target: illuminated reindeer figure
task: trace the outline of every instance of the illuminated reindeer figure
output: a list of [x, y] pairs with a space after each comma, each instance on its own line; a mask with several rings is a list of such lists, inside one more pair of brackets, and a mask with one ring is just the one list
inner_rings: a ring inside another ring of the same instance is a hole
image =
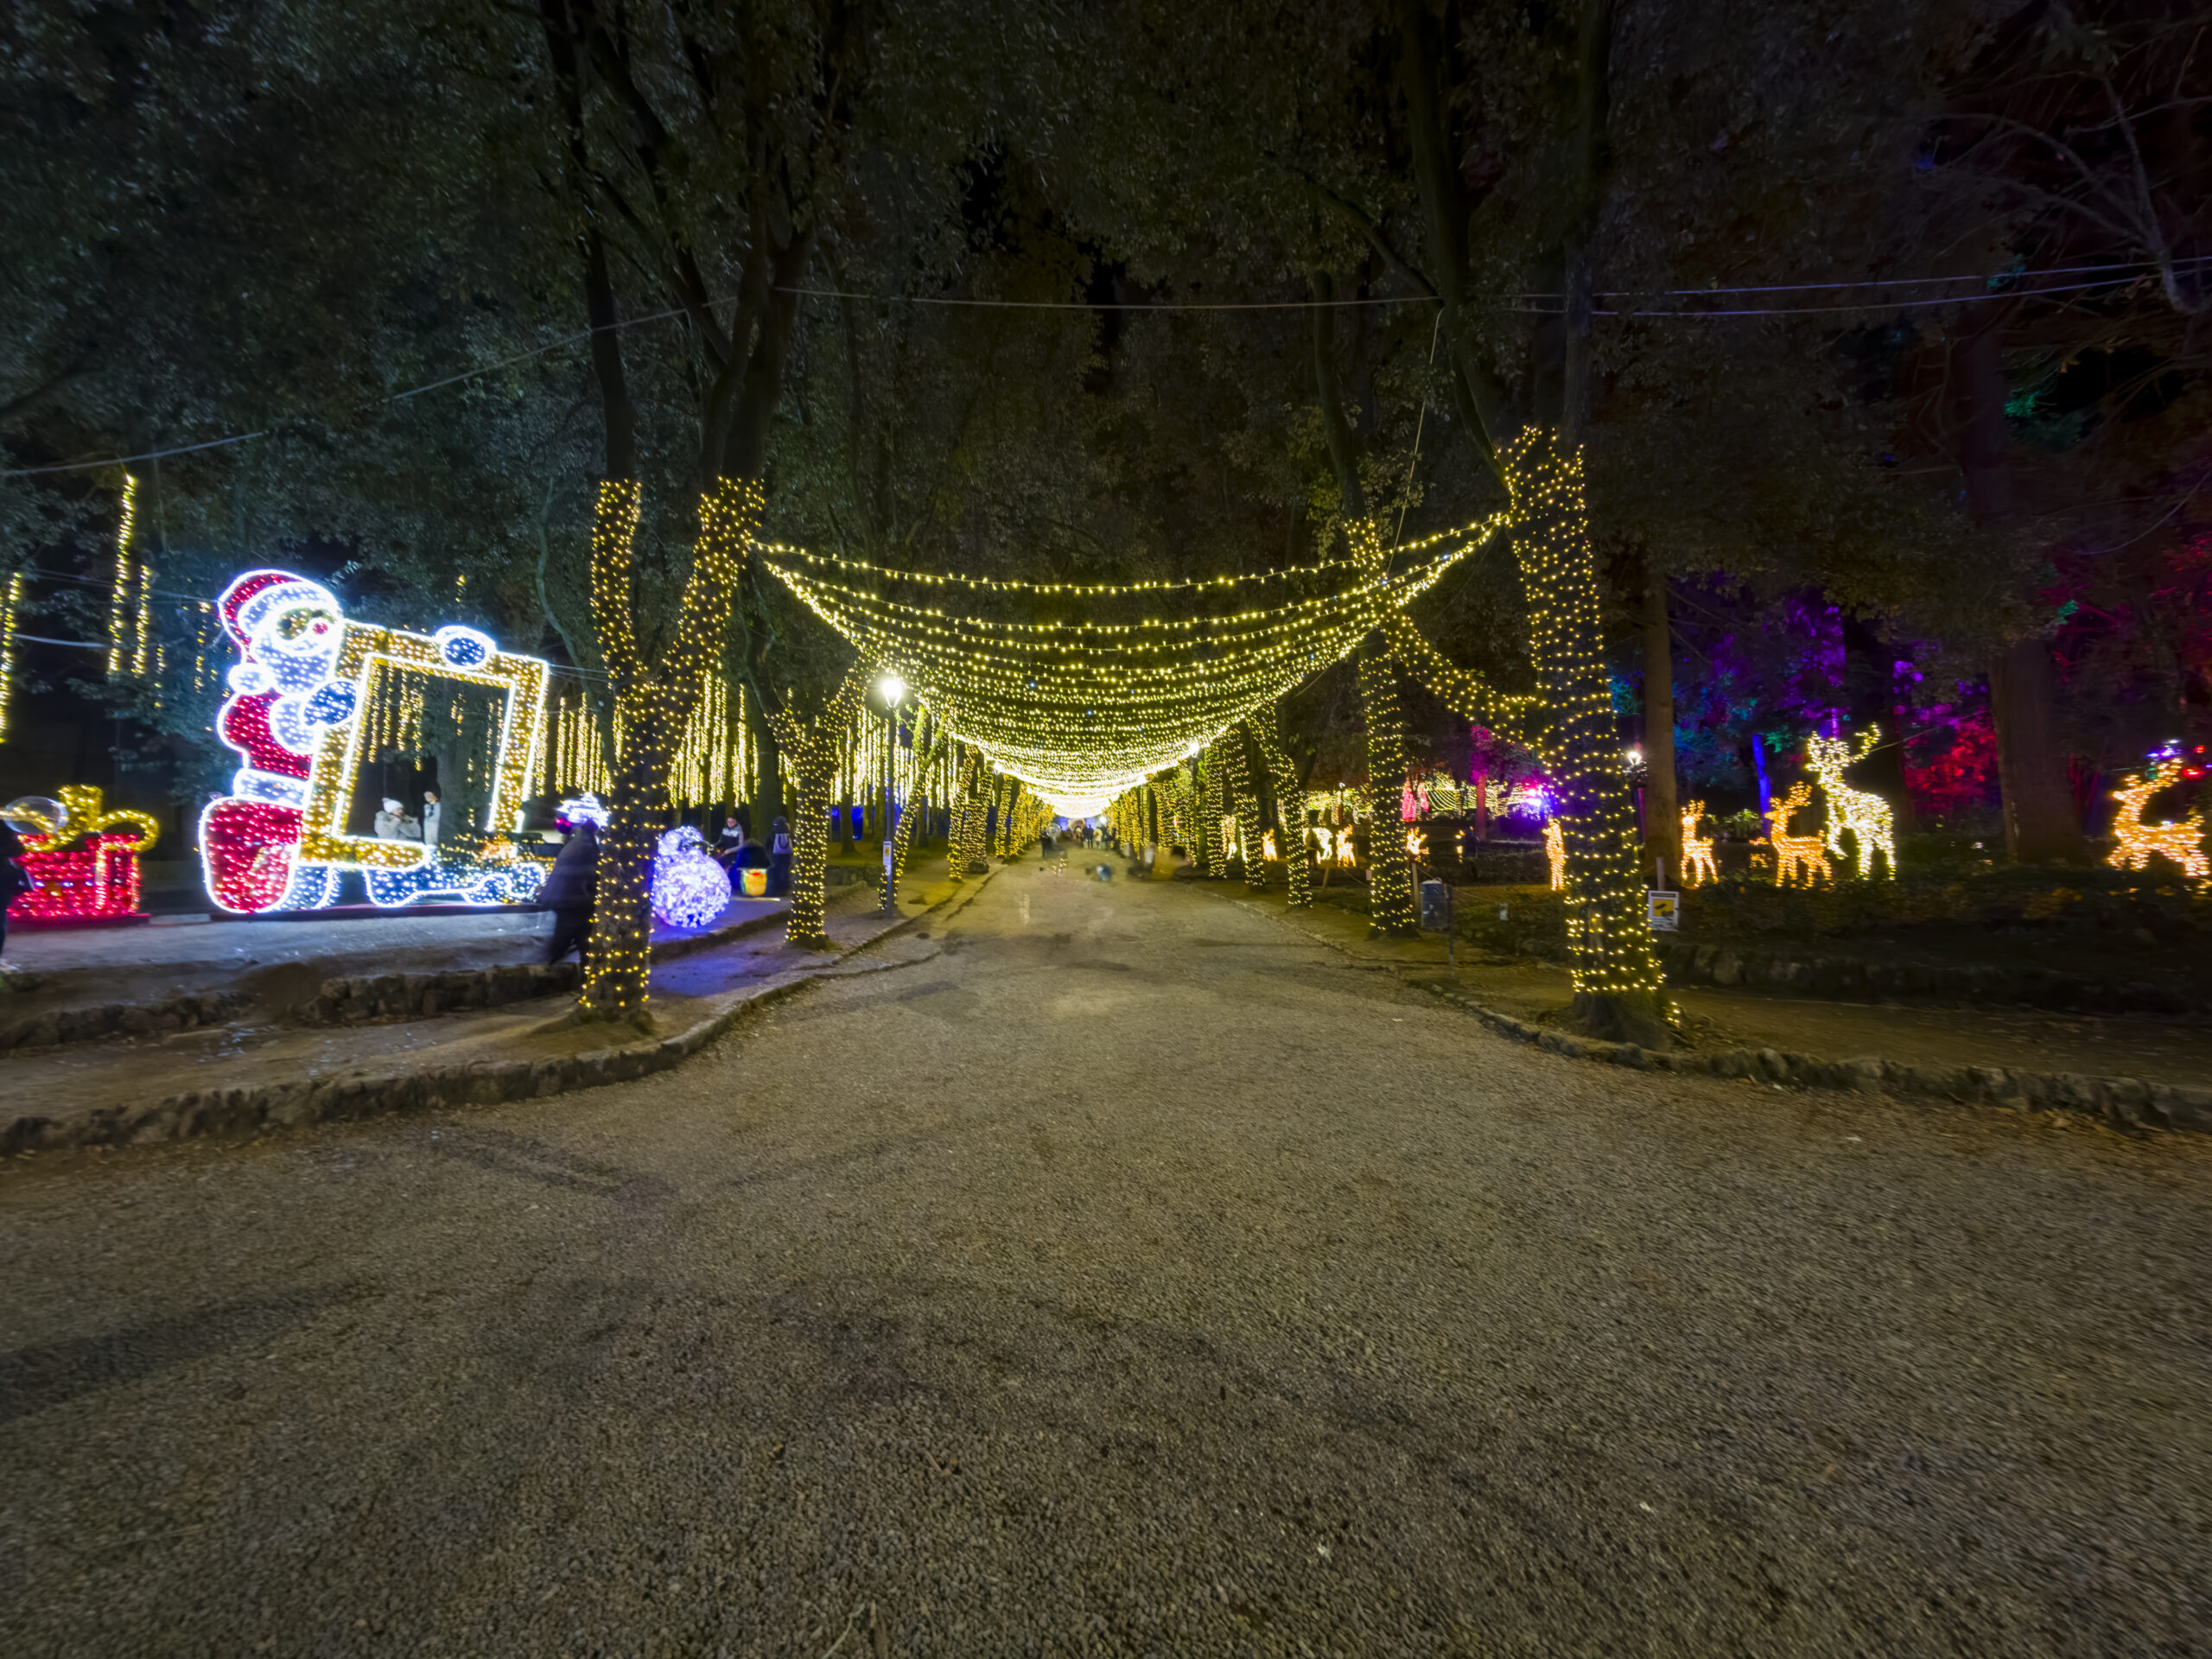
[[2153, 854], [2162, 855], [2180, 867], [2188, 880], [2201, 882], [2212, 879], [2212, 866], [2202, 847], [2205, 823], [2200, 808], [2193, 808], [2184, 819], [2145, 824], [2142, 817], [2144, 807], [2152, 794], [2177, 782], [2182, 774], [2181, 761], [2175, 756], [2159, 760], [2148, 774], [2130, 774], [2122, 788], [2111, 794], [2121, 809], [2112, 827], [2116, 844], [2108, 861], [2115, 868], [2146, 871]]
[[1789, 823], [1794, 814], [1811, 804], [1812, 785], [1801, 779], [1768, 817], [1769, 839], [1776, 855], [1777, 886], [1789, 885], [1792, 871], [1801, 872], [1805, 886], [1814, 886], [1822, 880], [1834, 880], [1834, 873], [1820, 835], [1798, 836], [1789, 834]]
[[1702, 880], [1719, 880], [1714, 855], [1714, 841], [1698, 837], [1697, 829], [1704, 816], [1705, 803], [1699, 799], [1689, 802], [1681, 815], [1682, 855], [1681, 880], [1684, 887], [1698, 886]]
[[1862, 879], [1872, 876], [1874, 855], [1878, 851], [1885, 861], [1885, 874], [1894, 879], [1896, 869], [1892, 807], [1878, 796], [1851, 787], [1842, 779], [1845, 767], [1871, 753], [1878, 736], [1878, 726], [1870, 726], [1862, 735], [1856, 753], [1842, 740], [1812, 734], [1808, 738], [1808, 763], [1829, 799], [1825, 845], [1840, 859], [1847, 854], [1841, 834], [1848, 829], [1855, 842], [1857, 873]]

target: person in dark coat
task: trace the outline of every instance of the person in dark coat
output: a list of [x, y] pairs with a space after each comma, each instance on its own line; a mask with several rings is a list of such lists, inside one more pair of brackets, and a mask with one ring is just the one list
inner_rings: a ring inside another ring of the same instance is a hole
[[18, 896], [33, 889], [36, 884], [16, 861], [26, 855], [27, 850], [15, 830], [3, 820], [0, 820], [0, 950], [4, 950], [6, 936], [6, 916], [8, 908]]
[[600, 845], [596, 823], [585, 818], [563, 844], [537, 894], [538, 903], [552, 907], [555, 918], [547, 963], [556, 963], [575, 949], [581, 964], [596, 893], [597, 864]]
[[780, 816], [774, 819], [770, 846], [768, 894], [772, 897], [786, 896], [790, 890], [793, 849], [787, 820]]

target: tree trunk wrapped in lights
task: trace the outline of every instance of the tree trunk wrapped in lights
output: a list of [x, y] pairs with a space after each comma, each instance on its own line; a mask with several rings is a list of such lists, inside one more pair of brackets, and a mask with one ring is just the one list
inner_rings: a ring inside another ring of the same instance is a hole
[[770, 715], [773, 733], [798, 782], [791, 823], [794, 849], [786, 942], [805, 949], [825, 949], [830, 943], [824, 926], [828, 823], [848, 729], [859, 710], [870, 676], [866, 664], [857, 658], [849, 668], [835, 695], [811, 722], [804, 723], [789, 709], [775, 709]]
[[1222, 835], [1222, 822], [1226, 814], [1225, 798], [1226, 763], [1221, 741], [1217, 740], [1206, 749], [1204, 758], [1205, 779], [1199, 817], [1205, 849], [1206, 874], [1209, 879], [1219, 880], [1225, 877], [1228, 851]]
[[1264, 889], [1266, 876], [1260, 805], [1242, 728], [1232, 728], [1223, 740], [1230, 771], [1226, 788], [1232, 800], [1236, 822], [1238, 843], [1243, 855], [1243, 876], [1249, 889]]
[[880, 894], [881, 906], [887, 912], [895, 909], [900, 882], [914, 837], [917, 822], [928, 810], [925, 783], [935, 766], [946, 740], [940, 730], [933, 747], [916, 750], [918, 757], [914, 771], [914, 785], [898, 815], [895, 829], [891, 832], [891, 855], [886, 861]]
[[1187, 861], [1194, 874], [1205, 874], [1206, 850], [1200, 822], [1203, 817], [1201, 791], [1196, 760], [1179, 765], [1173, 774], [1172, 800], [1176, 827]]
[[[1682, 831], [1675, 769], [1671, 630], [1666, 575], [1656, 558], [1647, 556], [1643, 607], [1644, 752], [1646, 779], [1643, 870], [1666, 876], [1656, 885], [1675, 887], [1682, 863]], [[1660, 871], [1651, 870], [1655, 858], [1660, 864]]]
[[951, 880], [957, 884], [965, 880], [970, 860], [976, 856], [980, 837], [982, 773], [983, 762], [980, 750], [969, 748], [963, 758], [948, 830], [948, 860]]
[[590, 561], [592, 614], [614, 703], [610, 819], [601, 840], [593, 927], [579, 1007], [589, 1017], [644, 1020], [649, 995], [652, 863], [666, 807], [671, 755], [693, 711], [707, 672], [717, 664], [742, 557], [758, 525], [765, 503], [760, 490], [749, 480], [722, 479], [702, 500], [693, 567], [683, 589], [674, 644], [650, 663], [637, 641], [631, 585], [633, 541], [641, 507], [640, 486], [634, 480], [605, 480], [595, 500]]
[[1666, 1044], [1662, 980], [1645, 910], [1635, 823], [1613, 724], [1608, 675], [1601, 656], [1599, 602], [1583, 489], [1581, 454], [1541, 428], [1524, 434], [1508, 454], [1516, 517], [1516, 550], [1531, 619], [1531, 657], [1551, 720], [1547, 763], [1553, 775], [1565, 846], [1567, 930], [1577, 1019], [1597, 1033], [1653, 1047]]
[[1289, 758], [1276, 731], [1276, 710], [1272, 707], [1248, 721], [1247, 728], [1273, 780], [1290, 907], [1305, 907], [1312, 903], [1303, 797]]
[[1400, 816], [1400, 801], [1408, 779], [1403, 717], [1395, 668], [1386, 649], [1376, 640], [1362, 654], [1358, 673], [1366, 729], [1370, 814], [1369, 868], [1370, 921], [1377, 931], [1395, 937], [1410, 937], [1417, 932], [1410, 861]]

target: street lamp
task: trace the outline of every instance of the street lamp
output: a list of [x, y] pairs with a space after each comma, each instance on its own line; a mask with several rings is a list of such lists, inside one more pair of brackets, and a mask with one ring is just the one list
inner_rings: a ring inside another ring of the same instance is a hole
[[894, 671], [887, 671], [877, 682], [875, 689], [887, 707], [896, 707], [904, 698], [908, 689], [903, 678]]

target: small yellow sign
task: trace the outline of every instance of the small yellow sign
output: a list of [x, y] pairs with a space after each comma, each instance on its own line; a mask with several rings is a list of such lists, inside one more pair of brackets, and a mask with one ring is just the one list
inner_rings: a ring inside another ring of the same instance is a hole
[[1680, 916], [1680, 895], [1678, 892], [1651, 890], [1647, 892], [1647, 915], [1649, 926], [1655, 931], [1678, 931]]

